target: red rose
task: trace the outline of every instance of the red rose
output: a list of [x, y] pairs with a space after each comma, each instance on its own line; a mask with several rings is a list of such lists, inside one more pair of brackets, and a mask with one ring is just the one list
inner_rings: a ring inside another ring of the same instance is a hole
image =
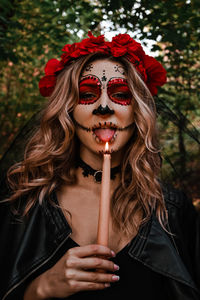
[[57, 59], [50, 59], [47, 63], [45, 67], [45, 74], [48, 75], [54, 75], [58, 68], [60, 63]]
[[56, 83], [56, 76], [52, 75], [47, 75], [40, 79], [39, 84], [39, 89], [42, 96], [47, 97], [51, 95], [54, 89], [54, 87]]
[[63, 65], [63, 68], [65, 64], [67, 64], [71, 57], [70, 58], [69, 54], [63, 53], [61, 56], [61, 61]]
[[90, 53], [99, 52], [108, 53], [108, 47], [104, 39], [104, 35], [101, 35], [97, 37], [94, 37], [90, 31], [88, 34], [89, 38], [85, 39], [81, 42], [79, 43], [78, 47], [82, 55], [86, 55]]
[[143, 65], [143, 61], [139, 59], [140, 58], [133, 54], [129, 55], [131, 54], [127, 54], [126, 57], [134, 66], [137, 71], [139, 72], [142, 77], [142, 78], [145, 83], [147, 80], [147, 76], [146, 71]]
[[128, 48], [128, 53], [133, 56], [134, 55], [136, 55], [140, 60], [144, 60], [143, 59], [145, 55], [145, 53], [140, 43], [138, 43], [134, 41], [134, 43], [130, 44]]
[[130, 41], [130, 36], [127, 34], [120, 34], [115, 37], [112, 38], [112, 40], [109, 45], [111, 53], [114, 57], [119, 57], [125, 55], [127, 52], [127, 46], [129, 45]]
[[113, 38], [111, 44], [110, 42], [110, 47], [112, 55], [115, 57], [117, 57], [125, 55], [125, 54], [133, 56], [134, 55], [138, 56], [139, 59], [142, 59], [145, 54], [145, 53], [140, 43], [139, 43], [134, 40], [127, 34], [119, 34], [118, 36], [114, 37]]
[[126, 46], [131, 43], [133, 42], [133, 40], [130, 36], [129, 34], [120, 34], [112, 38], [113, 45], [114, 44], [123, 45], [123, 46], [127, 45]]
[[87, 55], [91, 52], [87, 51], [87, 49], [83, 48], [81, 48], [81, 47], [78, 43], [77, 46], [75, 50], [72, 54], [71, 57], [74, 58], [78, 58], [78, 57]]
[[66, 44], [63, 48], [62, 51], [65, 52], [61, 55], [61, 59], [63, 63], [64, 64], [65, 64], [70, 60], [71, 56], [75, 50], [76, 44], [78, 43], [75, 43], [71, 45], [70, 44]]
[[104, 35], [101, 35], [97, 37], [94, 36], [90, 30], [88, 33], [88, 34], [90, 41], [95, 44], [100, 44], [104, 43], [105, 39], [104, 41]]
[[110, 50], [112, 55], [115, 57], [119, 57], [125, 55], [127, 53], [127, 49], [123, 47], [112, 47]]
[[67, 53], [68, 54], [72, 53], [74, 51], [76, 43], [72, 44], [73, 45], [69, 44], [66, 44], [62, 49], [62, 51]]
[[146, 55], [145, 54], [144, 61], [144, 66], [146, 70], [147, 76], [147, 85], [153, 96], [157, 94], [157, 87], [160, 86], [161, 86], [166, 83], [167, 79], [166, 78], [166, 71], [158, 61], [154, 58], [150, 56]]

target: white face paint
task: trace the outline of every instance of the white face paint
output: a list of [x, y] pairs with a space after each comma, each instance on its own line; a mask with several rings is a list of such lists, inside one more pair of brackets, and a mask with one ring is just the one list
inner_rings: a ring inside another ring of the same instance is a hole
[[110, 148], [111, 152], [116, 152], [123, 149], [133, 134], [134, 128], [133, 103], [133, 99], [127, 84], [125, 72], [123, 66], [118, 62], [114, 62], [107, 59], [99, 59], [87, 65], [81, 76], [79, 84], [79, 104], [74, 108], [73, 115], [76, 126], [76, 133], [81, 143], [82, 150], [85, 146], [90, 151], [97, 153], [104, 151], [105, 147], [105, 142], [109, 141]]

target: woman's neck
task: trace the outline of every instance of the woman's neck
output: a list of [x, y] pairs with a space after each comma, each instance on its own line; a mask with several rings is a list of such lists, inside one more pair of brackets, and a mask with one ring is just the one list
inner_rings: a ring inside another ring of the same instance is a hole
[[[80, 150], [80, 157], [83, 161], [85, 163], [95, 170], [102, 170], [103, 159], [103, 155], [98, 154], [91, 152], [86, 148], [81, 147]], [[77, 181], [77, 185], [86, 187], [91, 188], [91, 185], [100, 190], [101, 184], [97, 183], [92, 175], [86, 176], [86, 178], [83, 174], [83, 170], [79, 166], [76, 170]], [[119, 155], [119, 153], [112, 153], [111, 156], [111, 168], [113, 168], [120, 165], [121, 161]], [[120, 175], [118, 172], [115, 176], [115, 178], [111, 180], [111, 190], [113, 190], [116, 188], [120, 181]]]
[[[85, 147], [84, 146], [80, 146], [80, 158], [87, 164], [91, 167], [96, 170], [98, 170], [102, 169], [103, 159], [103, 154], [94, 153]], [[111, 155], [111, 167], [113, 168], [121, 164], [122, 159], [122, 155], [123, 155], [122, 151], [117, 151], [119, 152], [113, 152]]]

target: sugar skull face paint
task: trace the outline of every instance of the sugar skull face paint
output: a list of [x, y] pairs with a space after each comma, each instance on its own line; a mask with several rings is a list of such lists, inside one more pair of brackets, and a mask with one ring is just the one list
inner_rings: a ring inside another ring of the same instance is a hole
[[101, 84], [99, 80], [96, 76], [85, 76], [87, 77], [83, 77], [79, 83], [79, 103], [82, 104], [91, 104], [97, 101], [99, 98], [101, 94]]
[[111, 153], [123, 153], [123, 149], [133, 134], [134, 130], [134, 116], [133, 99], [127, 81], [124, 68], [119, 62], [110, 61], [109, 59], [99, 59], [86, 66], [81, 75], [79, 82], [79, 101], [73, 112], [73, 119], [75, 126], [77, 135], [80, 141], [81, 149], [98, 154], [104, 150], [106, 141], [109, 141]]
[[[106, 81], [107, 79], [104, 74], [100, 81], [100, 79], [96, 76], [92, 75], [87, 76], [87, 75], [83, 77], [82, 78], [79, 83], [79, 104], [92, 104], [98, 100], [100, 98], [101, 94], [101, 88], [105, 89], [104, 82], [102, 85], [102, 81]], [[108, 97], [110, 98], [110, 100], [118, 104], [123, 105], [130, 105], [132, 99], [132, 95], [128, 86], [127, 80], [125, 78], [115, 77], [109, 80], [106, 85]], [[105, 70], [102, 71], [105, 72]]]
[[107, 85], [107, 92], [110, 99], [114, 102], [121, 105], [130, 105], [132, 99], [132, 95], [128, 86], [127, 80], [123, 78], [113, 78], [111, 79], [110, 79]]

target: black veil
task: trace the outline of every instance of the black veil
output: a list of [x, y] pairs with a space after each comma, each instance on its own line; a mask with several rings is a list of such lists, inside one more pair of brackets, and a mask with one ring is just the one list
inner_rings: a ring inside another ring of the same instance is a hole
[[[4, 154], [0, 161], [0, 182], [6, 179], [6, 173], [10, 166], [17, 162], [21, 161], [23, 158], [23, 156], [26, 145], [30, 138], [38, 128], [40, 124], [41, 115], [41, 111], [39, 111], [34, 114], [17, 135], [7, 150]], [[200, 144], [200, 133], [188, 119], [179, 111], [178, 113], [173, 111], [162, 99], [156, 96], [155, 99], [158, 114], [159, 114], [164, 118], [170, 121], [177, 126], [180, 126], [180, 120], [182, 125], [182, 131], [192, 138], [196, 143]], [[178, 170], [174, 169], [173, 164], [168, 156], [165, 155], [161, 157], [173, 168], [173, 172], [178, 176], [179, 176]]]
[[31, 137], [35, 132], [38, 128], [40, 124], [41, 115], [41, 111], [39, 111], [32, 116], [19, 132], [4, 154], [3, 155], [0, 161], [0, 199], [4, 199], [9, 192], [9, 188], [8, 187], [6, 178], [8, 169], [14, 164], [23, 160], [24, 152], [26, 145]]

